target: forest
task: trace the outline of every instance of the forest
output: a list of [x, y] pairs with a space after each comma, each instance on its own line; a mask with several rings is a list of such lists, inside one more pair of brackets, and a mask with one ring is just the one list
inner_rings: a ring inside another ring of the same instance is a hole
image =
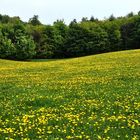
[[64, 20], [58, 20], [53, 23], [53, 25], [45, 25], [40, 22], [38, 15], [34, 15], [28, 22], [24, 22], [18, 17], [11, 17], [7, 15], [0, 15], [0, 58], [5, 59], [19, 60], [38, 59], [68, 58], [84, 56], [109, 52], [125, 50], [134, 49], [140, 49], [140, 11], [136, 14], [131, 12], [125, 16], [121, 17], [116, 17], [112, 14], [109, 18], [102, 20], [95, 18], [92, 16], [89, 20], [87, 17], [83, 17], [79, 23], [76, 19], [72, 20], [69, 25], [65, 24]]

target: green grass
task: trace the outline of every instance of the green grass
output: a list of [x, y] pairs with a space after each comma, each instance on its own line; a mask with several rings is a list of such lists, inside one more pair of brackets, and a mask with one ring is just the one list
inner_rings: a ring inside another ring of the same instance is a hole
[[5, 60], [0, 60], [0, 139], [3, 140], [22, 139], [26, 140], [33, 139], [33, 140], [40, 139], [44, 140], [46, 139], [50, 140], [69, 139], [77, 140], [81, 139], [85, 140], [108, 139], [128, 140], [129, 139], [140, 139], [140, 50], [134, 50], [132, 51], [127, 51], [103, 54], [92, 56], [70, 59], [50, 61], [30, 62], [20, 62]]

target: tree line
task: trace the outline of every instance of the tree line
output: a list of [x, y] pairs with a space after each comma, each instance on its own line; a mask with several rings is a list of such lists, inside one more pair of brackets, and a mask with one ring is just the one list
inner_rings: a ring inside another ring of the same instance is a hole
[[58, 20], [53, 23], [53, 25], [43, 25], [39, 20], [38, 16], [34, 15], [28, 22], [24, 22], [18, 17], [10, 17], [7, 15], [0, 15], [0, 58], [7, 59], [24, 60], [29, 59], [33, 59], [64, 58], [76, 57], [89, 55], [102, 53], [116, 51], [132, 49], [140, 49], [140, 12], [133, 14], [132, 12], [127, 15], [123, 17], [115, 17], [112, 15], [108, 18], [103, 20], [99, 20], [93, 16], [89, 19], [84, 16], [80, 22], [77, 22], [75, 18], [69, 25], [65, 24], [63, 20]]

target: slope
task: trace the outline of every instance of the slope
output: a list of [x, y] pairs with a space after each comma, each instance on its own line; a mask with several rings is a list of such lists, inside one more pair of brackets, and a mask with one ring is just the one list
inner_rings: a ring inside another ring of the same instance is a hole
[[131, 139], [133, 138], [140, 139], [140, 71], [140, 50], [134, 50], [132, 51], [125, 51], [78, 58], [52, 61], [28, 62], [20, 62], [5, 60], [0, 60], [0, 139], [68, 139]]

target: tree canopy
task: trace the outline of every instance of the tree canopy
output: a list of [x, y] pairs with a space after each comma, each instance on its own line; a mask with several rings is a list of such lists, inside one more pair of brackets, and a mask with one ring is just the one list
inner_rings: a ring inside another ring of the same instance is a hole
[[22, 60], [37, 58], [45, 59], [48, 58], [62, 58], [83, 56], [88, 55], [106, 52], [116, 51], [130, 49], [136, 49], [140, 48], [140, 12], [135, 15], [132, 11], [124, 17], [116, 17], [112, 14], [108, 19], [102, 20], [97, 19], [92, 16], [89, 20], [87, 17], [83, 17], [79, 23], [76, 19], [71, 21], [69, 25], [65, 24], [64, 20], [58, 20], [53, 23], [53, 25], [45, 25], [40, 22], [38, 15], [34, 15], [28, 22], [24, 22], [18, 17], [10, 17], [7, 15], [0, 15], [0, 58]]

